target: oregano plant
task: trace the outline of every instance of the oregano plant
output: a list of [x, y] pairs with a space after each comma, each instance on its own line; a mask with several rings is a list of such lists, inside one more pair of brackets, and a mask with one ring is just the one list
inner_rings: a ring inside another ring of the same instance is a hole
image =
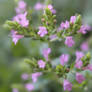
[[[33, 85], [38, 82], [38, 78], [45, 75], [54, 74], [54, 77], [55, 75], [59, 84], [63, 87], [64, 91], [72, 91], [72, 87], [73, 88], [77, 86], [79, 87], [83, 87], [87, 84], [86, 77], [83, 73], [83, 72], [87, 70], [92, 71], [92, 66], [90, 63], [91, 56], [90, 52], [84, 53], [83, 51], [87, 51], [88, 50], [88, 46], [87, 42], [84, 42], [81, 46], [82, 51], [76, 50], [75, 55], [76, 56], [70, 57], [72, 56], [68, 54], [70, 53], [62, 53], [60, 57], [56, 57], [60, 60], [59, 64], [53, 65], [53, 60], [51, 57], [52, 50], [50, 44], [56, 42], [60, 42], [65, 46], [69, 49], [71, 48], [76, 45], [77, 44], [75, 40], [78, 39], [82, 39], [80, 38], [91, 30], [91, 28], [89, 25], [85, 25], [82, 20], [82, 16], [80, 14], [76, 14], [70, 17], [70, 20], [66, 20], [60, 23], [62, 24], [58, 25], [57, 16], [57, 12], [55, 8], [53, 6], [51, 2], [52, 1], [47, 0], [43, 3], [38, 2], [33, 8], [28, 7], [26, 3], [22, 0], [18, 0], [20, 1], [16, 1], [16, 9], [15, 7], [16, 15], [11, 19], [13, 20], [7, 20], [5, 23], [4, 27], [8, 30], [10, 30], [10, 35], [14, 44], [17, 45], [18, 41], [23, 38], [32, 38], [30, 39], [34, 41], [38, 40], [45, 43], [48, 43], [49, 48], [44, 48], [42, 52], [43, 55], [44, 56], [39, 59], [33, 57], [30, 59], [28, 58], [23, 61], [28, 64], [30, 67], [29, 72], [30, 70], [30, 74], [25, 73], [22, 75], [22, 79], [25, 81], [23, 85], [22, 86], [18, 85], [13, 86], [13, 92], [30, 92], [35, 91], [35, 86]], [[41, 12], [41, 14], [39, 16], [40, 20], [38, 24], [38, 26], [33, 25], [34, 18], [33, 20], [32, 15], [35, 12]], [[71, 80], [68, 78], [72, 76], [72, 78], [70, 78]], [[55, 48], [56, 50], [57, 52], [57, 48]], [[56, 45], [58, 44], [53, 44]]]

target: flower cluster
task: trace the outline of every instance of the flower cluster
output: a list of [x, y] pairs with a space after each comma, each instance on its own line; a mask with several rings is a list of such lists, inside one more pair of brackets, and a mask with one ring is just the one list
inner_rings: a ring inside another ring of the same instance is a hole
[[44, 37], [48, 32], [46, 28], [41, 26], [40, 25], [38, 35], [40, 35], [40, 37]]
[[48, 6], [48, 7], [51, 11], [54, 15], [56, 12], [56, 11], [50, 3]]
[[[38, 79], [42, 74], [41, 72], [35, 72], [37, 73], [32, 73], [31, 75], [26, 73], [22, 74], [21, 77], [23, 80], [24, 81], [29, 80], [31, 77], [32, 81], [33, 82], [26, 83], [24, 84], [24, 88], [28, 91], [33, 91], [35, 88], [33, 83], [36, 83]], [[20, 91], [16, 88], [13, 88], [12, 92], [18, 92]]]
[[[17, 7], [15, 8], [16, 12], [16, 16], [13, 17], [13, 21], [16, 22], [22, 26], [20, 27], [24, 27], [27, 28], [29, 24], [29, 20], [27, 18], [27, 10], [26, 12], [27, 8], [27, 4], [22, 0], [20, 0], [18, 3]], [[15, 29], [12, 29], [11, 32], [11, 36], [15, 45], [17, 45], [15, 44], [19, 41], [18, 40], [24, 37], [23, 35], [19, 35], [16, 29], [16, 32]]]
[[19, 39], [23, 38], [25, 36], [17, 34], [17, 31], [13, 30], [11, 30], [11, 34], [12, 40], [16, 46], [16, 42], [17, 43]]
[[[50, 43], [54, 41], [61, 41], [63, 40], [65, 45], [69, 47], [69, 48], [75, 45], [75, 40], [74, 40], [76, 35], [78, 36], [83, 34], [83, 35], [87, 33], [91, 28], [91, 27], [82, 23], [81, 16], [79, 15], [71, 16], [70, 20], [68, 21], [67, 19], [65, 22], [61, 22], [60, 26], [58, 28], [56, 24], [57, 23], [56, 16], [56, 11], [53, 6], [53, 5], [50, 4], [46, 5], [39, 2], [35, 4], [34, 9], [35, 10], [43, 10], [42, 20], [41, 18], [42, 23], [38, 26], [35, 28], [32, 26], [30, 21], [31, 19], [28, 19], [28, 15], [31, 18], [30, 11], [29, 9], [27, 12], [27, 4], [22, 0], [20, 0], [15, 10], [16, 10], [16, 16], [14, 16], [12, 21], [10, 21], [6, 22], [6, 26], [11, 30], [11, 35], [13, 43], [14, 41], [15, 46], [20, 38], [21, 39], [25, 37], [29, 37], [33, 39], [42, 41]], [[35, 84], [41, 75], [44, 75], [44, 72], [48, 74], [48, 72], [53, 72], [58, 78], [62, 78], [63, 80], [63, 87], [65, 91], [71, 91], [73, 86], [74, 86], [72, 82], [68, 80], [68, 78], [67, 77], [70, 72], [74, 71], [76, 82], [80, 84], [84, 81], [86, 80], [86, 76], [82, 74], [82, 71], [88, 70], [92, 71], [92, 65], [90, 64], [90, 60], [91, 58], [90, 53], [85, 54], [84, 52], [88, 51], [89, 47], [88, 46], [88, 42], [86, 41], [81, 44], [80, 49], [83, 51], [76, 51], [75, 56], [72, 52], [73, 55], [71, 56], [75, 57], [75, 63], [73, 58], [72, 60], [68, 52], [66, 55], [66, 52], [61, 54], [59, 61], [60, 59], [60, 63], [54, 66], [53, 67], [52, 59], [50, 56], [51, 52], [51, 48], [44, 48], [42, 54], [43, 54], [43, 58], [38, 59], [34, 59], [26, 60], [25, 62], [31, 66], [30, 72], [31, 70], [31, 75], [26, 73], [22, 74], [21, 78], [24, 80], [22, 81], [29, 81], [31, 77], [31, 81], [33, 82], [29, 82], [27, 83], [25, 82], [24, 87], [27, 91], [31, 91], [35, 90], [34, 82]], [[17, 88], [13, 88], [13, 92], [18, 92], [18, 90]], [[56, 47], [55, 49], [57, 49]], [[73, 63], [72, 61], [73, 59]]]
[[28, 27], [29, 23], [29, 19], [28, 21], [26, 17], [27, 16], [27, 12], [23, 13], [25, 14], [20, 14], [16, 15], [13, 19], [13, 21], [15, 21], [21, 25], [23, 27]]
[[68, 47], [72, 47], [75, 43], [75, 41], [74, 41], [72, 36], [67, 36], [69, 37], [66, 37], [65, 43]]
[[63, 64], [63, 66], [68, 62], [69, 56], [68, 54], [64, 54], [60, 56], [60, 62], [62, 66]]
[[82, 25], [80, 29], [77, 31], [83, 34], [85, 34], [91, 29], [90, 26], [86, 25]]
[[[81, 52], [77, 51], [76, 54], [76, 59], [74, 68], [82, 70], [80, 69], [84, 68], [84, 70], [90, 70], [91, 72], [92, 66], [89, 64], [88, 66], [84, 67], [83, 64], [84, 62], [80, 59], [83, 58], [84, 54]], [[75, 78], [76, 80], [79, 84], [84, 83], [82, 82], [86, 80], [83, 74], [82, 74], [78, 72], [76, 72]], [[72, 87], [72, 83], [70, 83], [66, 78], [63, 83], [64, 90], [71, 91], [73, 86]], [[65, 61], [65, 64], [67, 60], [68, 62], [68, 58], [67, 54], [65, 55], [65, 54], [60, 57], [61, 59], [61, 65], [62, 65], [66, 66], [63, 64]], [[64, 57], [66, 58], [63, 58]]]

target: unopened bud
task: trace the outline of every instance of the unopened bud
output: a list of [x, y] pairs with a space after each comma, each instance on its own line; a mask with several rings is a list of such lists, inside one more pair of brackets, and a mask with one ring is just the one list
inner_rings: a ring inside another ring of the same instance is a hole
[[81, 15], [78, 15], [77, 17], [76, 24], [81, 24], [82, 20]]
[[45, 19], [43, 18], [40, 20], [43, 22], [45, 22]]
[[66, 70], [66, 72], [67, 74], [70, 70], [68, 67]]
[[48, 24], [50, 23], [46, 22], [47, 25], [50, 25]]
[[53, 24], [56, 24], [57, 20], [55, 18], [53, 22], [55, 23]]
[[90, 53], [88, 52], [86, 55], [87, 59], [89, 60], [91, 57]]

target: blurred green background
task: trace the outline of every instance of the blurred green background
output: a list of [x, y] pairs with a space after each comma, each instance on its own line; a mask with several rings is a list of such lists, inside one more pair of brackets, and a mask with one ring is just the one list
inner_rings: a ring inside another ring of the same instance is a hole
[[[27, 39], [25, 38], [20, 40], [16, 46], [14, 46], [10, 37], [9, 36], [9, 31], [8, 31], [3, 28], [3, 24], [4, 24], [6, 20], [11, 20], [12, 18], [15, 14], [14, 7], [15, 9], [15, 4], [14, 0], [0, 0], [0, 92], [12, 92], [11, 85], [14, 83], [21, 83], [21, 74], [26, 71], [27, 67], [26, 69], [25, 63], [23, 63], [23, 59], [25, 58], [29, 58], [33, 56], [37, 57], [42, 50], [42, 48], [47, 47], [48, 45], [39, 41], [33, 41], [29, 38]], [[66, 19], [67, 19], [71, 18], [69, 17], [77, 13], [82, 15], [84, 23], [86, 23], [92, 26], [92, 0], [52, 0], [54, 6], [57, 11], [57, 16], [58, 24], [60, 24], [60, 22]], [[62, 52], [68, 51], [68, 52], [72, 50], [72, 49], [67, 50], [63, 48], [60, 48], [62, 47], [62, 44], [58, 42], [56, 42], [50, 45], [53, 47], [51, 47], [53, 51], [52, 56], [53, 54], [52, 58], [55, 58], [56, 56], [60, 56], [61, 52], [64, 53]], [[90, 48], [90, 52], [92, 53], [92, 32], [89, 32], [85, 37], [84, 35], [80, 42], [79, 40], [77, 43], [79, 44], [74, 48], [79, 49], [79, 45], [82, 41], [87, 40], [88, 40]], [[60, 89], [60, 85], [54, 82], [55, 85], [48, 85], [47, 90], [46, 88], [42, 91], [40, 92], [61, 92], [62, 86]], [[43, 0], [23, 0], [31, 7], [33, 7], [34, 6], [36, 2], [40, 1], [41, 2], [45, 1]], [[90, 85], [92, 85], [92, 79], [89, 83], [87, 91], [84, 91], [80, 89], [76, 89], [75, 91], [72, 92], [92, 92], [92, 89]], [[36, 21], [35, 14], [34, 16], [34, 21]], [[58, 49], [53, 49], [56, 48], [57, 48], [58, 46]], [[52, 84], [53, 84], [53, 82], [51, 83]], [[61, 47], [59, 46], [61, 45]], [[56, 44], [58, 45], [55, 45]]]

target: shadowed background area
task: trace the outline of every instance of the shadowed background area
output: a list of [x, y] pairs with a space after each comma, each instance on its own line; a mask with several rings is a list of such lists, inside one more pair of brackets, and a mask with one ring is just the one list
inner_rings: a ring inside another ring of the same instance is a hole
[[[3, 24], [4, 24], [6, 20], [11, 20], [12, 18], [15, 14], [14, 7], [15, 9], [15, 1], [13, 0], [0, 0], [0, 92], [12, 92], [11, 85], [14, 83], [20, 83], [22, 82], [21, 77], [21, 75], [24, 71], [25, 73], [27, 69], [24, 62], [23, 63], [24, 58], [29, 58], [33, 57], [33, 56], [37, 58], [37, 56], [39, 57], [41, 56], [40, 51], [41, 53], [42, 48], [46, 47], [48, 45], [45, 43], [43, 43], [39, 41], [33, 41], [29, 38], [27, 39], [25, 38], [20, 40], [16, 46], [13, 44], [11, 39], [9, 35], [10, 33], [10, 32], [3, 28]], [[70, 18], [70, 16], [77, 14], [81, 14], [83, 18], [83, 22], [92, 26], [92, 0], [52, 0], [54, 6], [57, 11], [56, 16], [57, 14], [57, 18], [58, 24], [60, 24], [62, 20], [63, 21]], [[58, 42], [56, 42], [50, 45], [53, 51], [52, 52], [52, 56], [50, 56], [54, 59], [55, 57], [59, 57], [61, 53], [65, 52], [69, 52], [71, 55], [73, 51], [74, 52], [72, 49], [67, 50], [64, 46], [62, 48], [62, 43]], [[50, 82], [50, 83], [44, 86], [46, 87], [41, 90], [43, 91], [35, 91], [38, 92], [61, 92], [62, 88], [58, 83], [51, 81]], [[92, 32], [89, 32], [87, 35], [83, 36], [81, 40], [80, 39], [78, 40], [76, 46], [73, 48], [77, 48], [75, 49], [80, 50], [79, 46], [82, 41], [88, 40], [89, 44], [89, 50], [91, 53], [92, 55]], [[92, 80], [91, 79], [87, 86], [87, 90], [83, 90], [80, 88], [74, 89], [73, 92], [92, 92], [92, 86], [91, 88], [92, 82]], [[39, 1], [39, 2], [43, 2], [44, 0], [24, 0], [30, 7], [30, 8], [32, 7]], [[38, 23], [37, 22], [37, 18], [35, 13], [33, 16], [34, 24]], [[40, 81], [38, 85], [42, 85], [40, 83]], [[50, 77], [52, 77], [51, 74]], [[59, 49], [54, 49], [57, 48]], [[61, 48], [60, 46], [61, 44]], [[58, 45], [55, 45], [56, 44]]]

